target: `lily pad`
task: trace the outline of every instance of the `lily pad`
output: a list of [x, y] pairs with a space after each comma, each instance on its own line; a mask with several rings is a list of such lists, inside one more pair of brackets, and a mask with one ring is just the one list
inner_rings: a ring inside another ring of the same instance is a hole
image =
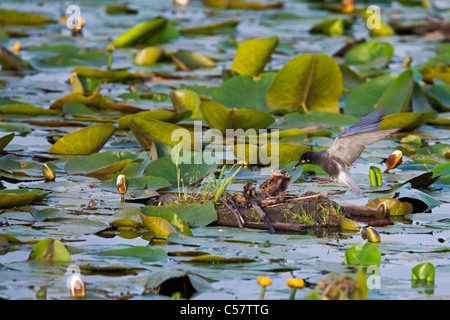
[[393, 46], [387, 42], [380, 42], [376, 40], [365, 42], [358, 44], [353, 47], [344, 55], [344, 59], [346, 64], [366, 68], [381, 68], [387, 66], [393, 56], [394, 50]]
[[219, 103], [212, 101], [205, 101], [201, 103], [200, 108], [204, 118], [210, 128], [218, 129], [225, 134], [227, 129], [241, 129], [245, 131], [249, 129], [259, 130], [268, 127], [274, 122], [274, 118], [269, 114], [259, 110], [243, 109], [229, 109]]
[[193, 236], [193, 235], [188, 225], [174, 212], [169, 208], [165, 206], [146, 206], [141, 209], [141, 212], [145, 215], [151, 217], [157, 217], [166, 219], [167, 221], [179, 231], [189, 236]]
[[195, 184], [209, 173], [217, 168], [217, 163], [207, 164], [202, 158], [202, 153], [196, 152], [187, 152], [185, 156], [183, 153], [178, 161], [178, 169], [180, 172], [179, 179], [177, 175], [177, 164], [173, 160], [171, 155], [161, 157], [149, 164], [145, 170], [146, 175], [162, 177], [168, 180], [174, 187], [182, 184], [187, 185]]
[[339, 36], [343, 35], [346, 30], [350, 29], [353, 24], [354, 23], [350, 21], [345, 19], [339, 18], [334, 18], [330, 19], [327, 19], [311, 27], [310, 32], [313, 33], [319, 33], [330, 36]]
[[278, 43], [278, 37], [269, 37], [271, 38], [251, 39], [247, 40], [240, 44], [236, 53], [231, 69], [241, 75], [246, 75], [257, 76], [263, 72], [265, 66], [269, 60]]
[[249, 109], [253, 109], [263, 111], [270, 111], [266, 102], [266, 94], [271, 86], [276, 74], [272, 72], [263, 72], [258, 78], [248, 75], [243, 75], [235, 76], [226, 80], [213, 92], [212, 96], [213, 100], [222, 104], [230, 108], [236, 108], [245, 107]]
[[348, 265], [365, 266], [378, 266], [381, 261], [381, 255], [376, 245], [369, 242], [360, 243], [353, 246], [345, 251], [345, 256], [344, 263]]
[[14, 10], [10, 10], [2, 9], [0, 12], [0, 25], [8, 25], [31, 26], [38, 26], [48, 24], [56, 23], [57, 21], [42, 15]]
[[28, 104], [24, 104], [20, 103], [21, 104], [11, 104], [0, 106], [0, 114], [15, 114], [30, 115], [34, 116], [43, 115], [56, 115], [60, 113], [58, 110], [54, 110], [46, 109], [38, 107]]
[[0, 65], [2, 68], [2, 70], [11, 70], [15, 71], [28, 70], [34, 70], [34, 68], [29, 63], [22, 59], [17, 55], [13, 53], [6, 48], [4, 47], [0, 47]]
[[343, 90], [343, 84], [342, 75], [336, 62], [330, 57], [324, 54], [319, 53], [317, 54], [304, 54], [290, 60], [278, 72], [266, 96], [267, 106], [274, 111], [283, 112], [297, 110], [301, 110], [305, 112], [316, 110], [334, 112], [339, 112], [339, 99]]
[[372, 207], [376, 208], [382, 203], [386, 203], [387, 207], [389, 210], [389, 214], [393, 216], [401, 216], [412, 213], [413, 209], [413, 207], [410, 203], [406, 202], [403, 202], [397, 199], [391, 198], [378, 198], [376, 199], [371, 200], [365, 205], [368, 207]]
[[203, 116], [200, 109], [201, 100], [199, 95], [194, 91], [186, 89], [178, 89], [170, 93], [170, 97], [176, 112], [179, 113], [189, 110], [192, 111], [191, 117], [195, 118]]
[[[182, 144], [182, 148], [192, 150], [198, 145], [200, 145], [198, 138], [194, 136], [192, 132], [180, 126], [161, 121], [154, 119], [147, 119], [136, 117], [130, 121], [129, 125], [139, 142], [146, 149], [150, 151], [153, 141], [158, 141], [164, 143], [173, 147], [181, 143]], [[183, 138], [181, 142], [179, 140], [179, 138]]]
[[229, 33], [235, 32], [236, 27], [240, 22], [236, 20], [229, 20], [231, 21], [226, 21], [213, 23], [205, 25], [183, 28], [179, 30], [181, 34], [196, 35], [209, 35]]
[[2, 151], [13, 139], [15, 135], [14, 131], [13, 133], [6, 135], [0, 138], [0, 151]]
[[118, 121], [119, 126], [118, 129], [123, 130], [128, 129], [130, 121], [135, 118], [140, 118], [149, 120], [152, 119], [158, 120], [166, 122], [171, 122], [178, 116], [175, 112], [171, 110], [161, 109], [157, 109], [155, 110], [143, 111], [131, 114], [121, 117]]
[[148, 216], [144, 214], [140, 213], [140, 215], [143, 225], [151, 232], [154, 237], [163, 239], [167, 239], [167, 238], [170, 234], [175, 232], [176, 234], [177, 230], [165, 219], [160, 217]]
[[158, 62], [161, 58], [163, 54], [163, 50], [159, 47], [155, 46], [151, 46], [145, 48], [138, 52], [134, 58], [134, 62], [136, 65], [147, 66], [152, 65]]
[[[369, 80], [353, 91], [347, 98], [344, 109], [345, 113], [356, 116], [364, 116], [382, 107], [386, 108], [386, 115], [402, 112], [406, 112], [410, 104], [414, 85], [414, 78], [412, 70], [407, 70], [398, 76], [391, 74], [382, 75]], [[404, 93], [402, 95], [398, 95], [399, 90]]]
[[47, 238], [36, 243], [32, 251], [29, 256], [28, 260], [42, 260], [50, 262], [71, 262], [72, 260], [70, 255], [68, 251], [64, 245], [60, 241], [51, 238]]
[[[182, 218], [184, 222], [191, 226], [196, 227], [206, 226], [213, 222], [217, 220], [218, 216], [213, 202], [211, 201], [207, 201], [201, 204], [199, 203], [194, 203], [190, 204], [184, 203], [177, 205], [167, 205], [166, 207], [175, 213]], [[141, 209], [145, 212], [145, 207]]]
[[70, 133], [61, 138], [50, 148], [49, 153], [52, 154], [62, 154], [85, 155], [91, 154], [99, 151], [106, 143], [114, 133], [117, 127], [110, 125], [95, 125], [83, 128]]
[[178, 37], [179, 33], [173, 26], [171, 22], [166, 19], [162, 17], [157, 17], [151, 20], [139, 23], [126, 31], [115, 39], [112, 44], [118, 47], [130, 46], [137, 44], [155, 44], [167, 42]]
[[450, 111], [450, 85], [444, 84], [437, 84], [430, 86], [426, 91], [426, 95], [433, 101], [442, 109], [446, 111]]
[[130, 257], [139, 258], [146, 262], [153, 261], [163, 261], [167, 260], [167, 253], [163, 249], [159, 248], [154, 248], [147, 246], [133, 246], [128, 248], [112, 249], [110, 250], [97, 252], [96, 254], [102, 256], [111, 256], [126, 257]]
[[175, 52], [170, 55], [178, 70], [186, 71], [203, 68], [215, 68], [216, 64], [211, 58], [204, 55], [188, 51], [182, 50], [178, 50], [180, 51]]
[[27, 205], [35, 201], [39, 201], [46, 197], [49, 194], [39, 189], [16, 189], [12, 190], [0, 190], [0, 208], [10, 208]]

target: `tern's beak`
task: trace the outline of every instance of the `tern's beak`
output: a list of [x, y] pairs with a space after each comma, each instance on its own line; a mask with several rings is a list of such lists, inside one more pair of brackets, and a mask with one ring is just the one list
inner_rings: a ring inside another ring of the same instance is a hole
[[302, 161], [299, 161], [293, 168], [293, 170], [296, 170], [297, 167], [302, 164]]

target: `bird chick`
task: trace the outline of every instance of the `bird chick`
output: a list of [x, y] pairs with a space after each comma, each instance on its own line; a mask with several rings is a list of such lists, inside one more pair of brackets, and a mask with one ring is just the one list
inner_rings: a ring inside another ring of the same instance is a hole
[[257, 193], [255, 187], [256, 184], [254, 183], [248, 183], [244, 185], [243, 191], [243, 195], [246, 201], [252, 200], [253, 199], [257, 197]]
[[281, 173], [283, 175], [282, 180], [277, 191], [276, 191], [275, 195], [277, 195], [286, 191], [290, 183], [291, 179], [291, 177], [288, 171], [286, 170], [282, 170]]
[[281, 170], [277, 169], [273, 169], [275, 170], [272, 170], [270, 178], [267, 179], [262, 182], [259, 188], [260, 193], [268, 196], [272, 196], [279, 192], [280, 186], [281, 185], [283, 181], [284, 175]]

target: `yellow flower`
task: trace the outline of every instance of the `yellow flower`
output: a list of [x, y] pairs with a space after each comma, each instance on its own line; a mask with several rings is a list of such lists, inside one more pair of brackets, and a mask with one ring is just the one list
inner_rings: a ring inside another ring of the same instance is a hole
[[115, 50], [115, 46], [112, 44], [108, 44], [106, 48], [106, 51], [111, 52], [113, 52]]
[[264, 287], [272, 285], [271, 284], [271, 279], [267, 277], [259, 276], [257, 279], [257, 280], [259, 284], [260, 285]]
[[45, 180], [50, 181], [54, 181], [55, 179], [55, 174], [53, 170], [46, 164], [45, 163], [42, 167], [42, 171], [45, 178]]
[[385, 172], [387, 172], [390, 170], [394, 169], [399, 166], [402, 162], [402, 153], [400, 150], [396, 150], [392, 152], [386, 160], [386, 164], [387, 168]]
[[294, 288], [303, 288], [304, 286], [304, 280], [300, 278], [296, 278], [292, 279], [290, 278], [291, 279], [287, 279], [286, 283], [289, 287]]
[[128, 187], [128, 181], [124, 174], [118, 175], [116, 185], [117, 189], [121, 195], [121, 202], [124, 202], [124, 196], [127, 191]]
[[15, 42], [15, 44], [11, 47], [11, 51], [15, 53], [15, 54], [19, 54], [19, 53], [21, 46], [20, 42]]

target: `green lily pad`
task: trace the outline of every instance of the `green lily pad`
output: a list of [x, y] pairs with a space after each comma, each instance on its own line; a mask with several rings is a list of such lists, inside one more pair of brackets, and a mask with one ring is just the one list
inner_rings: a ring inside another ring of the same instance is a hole
[[372, 265], [378, 266], [381, 261], [381, 255], [376, 245], [369, 242], [360, 243], [353, 246], [345, 251], [345, 256], [344, 263], [348, 265], [365, 266], [374, 266]]
[[200, 104], [200, 109], [206, 122], [210, 128], [218, 129], [225, 134], [227, 129], [242, 129], [245, 131], [249, 129], [253, 129], [257, 130], [266, 128], [274, 122], [274, 118], [269, 114], [259, 110], [243, 109], [229, 109], [219, 103], [212, 101], [205, 101]]
[[226, 258], [219, 256], [208, 255], [204, 255], [204, 256], [195, 257], [188, 260], [185, 260], [181, 262], [188, 263], [194, 263], [215, 264], [221, 264], [240, 263], [247, 263], [256, 262], [257, 260], [255, 259], [243, 257], [238, 257]]
[[170, 234], [175, 232], [176, 233], [177, 231], [173, 225], [165, 219], [160, 217], [148, 216], [144, 214], [140, 213], [140, 215], [143, 225], [151, 232], [154, 237], [163, 239], [167, 239], [167, 238]]
[[353, 47], [344, 55], [344, 59], [346, 64], [360, 67], [369, 68], [381, 68], [387, 66], [393, 56], [394, 52], [394, 48], [390, 43], [386, 42], [380, 42], [376, 40], [365, 42], [358, 44]]
[[327, 19], [311, 27], [310, 32], [314, 34], [315, 33], [319, 33], [330, 36], [339, 36], [343, 35], [346, 30], [350, 29], [353, 24], [354, 23], [350, 21], [345, 19], [339, 18], [333, 18], [331, 19]]
[[47, 238], [38, 242], [34, 247], [28, 258], [29, 261], [34, 260], [42, 260], [52, 262], [71, 262], [72, 260], [70, 255], [68, 251], [64, 245], [60, 241], [51, 238]]
[[159, 47], [155, 46], [151, 46], [143, 49], [138, 52], [134, 58], [134, 62], [136, 65], [147, 66], [152, 65], [156, 63], [160, 60], [163, 55], [163, 50]]
[[20, 103], [21, 104], [12, 104], [0, 106], [0, 114], [15, 114], [30, 115], [34, 116], [43, 115], [56, 115], [60, 113], [58, 110], [54, 110], [46, 109], [38, 107], [28, 104], [24, 104]]
[[170, 93], [170, 97], [175, 110], [178, 114], [187, 110], [192, 111], [191, 117], [196, 118], [203, 116], [200, 110], [201, 99], [199, 95], [194, 91], [186, 89], [178, 89]]
[[[194, 136], [192, 132], [180, 126], [154, 119], [147, 119], [136, 117], [130, 121], [129, 125], [139, 142], [146, 149], [150, 151], [153, 141], [158, 141], [164, 143], [173, 147], [181, 143], [183, 148], [191, 150], [196, 146], [200, 144], [198, 138]], [[181, 142], [179, 140], [180, 136], [183, 138]]]
[[153, 248], [149, 246], [134, 246], [130, 247], [117, 249], [113, 249], [104, 251], [97, 252], [96, 254], [102, 256], [108, 256], [129, 257], [139, 258], [145, 261], [163, 261], [167, 260], [167, 253], [163, 249], [159, 248]]
[[13, 139], [15, 135], [14, 131], [13, 133], [6, 135], [0, 138], [0, 151], [2, 151]]
[[[180, 172], [179, 181], [177, 174], [177, 166], [172, 159], [172, 155], [165, 156], [151, 162], [145, 169], [145, 174], [151, 176], [162, 177], [166, 179], [174, 186], [182, 185], [183, 182], [185, 186], [194, 184], [218, 167], [217, 163], [207, 164], [202, 158], [202, 153], [196, 152], [189, 152], [185, 155], [182, 155], [178, 163], [178, 168]], [[181, 162], [185, 156], [187, 161]]]
[[182, 50], [178, 50], [170, 55], [178, 70], [186, 71], [203, 68], [215, 68], [216, 64], [211, 58], [204, 55], [188, 51]]
[[249, 109], [253, 109], [263, 111], [270, 111], [266, 102], [266, 94], [271, 86], [275, 77], [276, 73], [270, 72], [264, 72], [258, 78], [248, 75], [241, 75], [230, 78], [223, 82], [222, 85], [215, 89], [212, 95], [213, 100], [222, 104], [230, 108], [236, 108], [245, 107]]
[[319, 53], [317, 54], [304, 54], [290, 60], [278, 72], [266, 96], [267, 105], [270, 109], [280, 112], [299, 110], [306, 112], [316, 110], [334, 112], [339, 113], [339, 99], [343, 90], [343, 84], [342, 75], [336, 62], [330, 57], [324, 54]]
[[402, 112], [388, 115], [384, 117], [378, 129], [385, 129], [401, 127], [406, 131], [411, 131], [416, 129], [420, 127], [424, 124], [431, 118], [436, 115], [436, 111], [431, 111], [426, 113], [410, 112]]
[[146, 119], [148, 120], [153, 119], [167, 122], [171, 122], [178, 116], [175, 112], [171, 110], [161, 109], [155, 109], [157, 110], [142, 111], [137, 113], [131, 114], [121, 117], [118, 121], [119, 127], [117, 129], [124, 130], [129, 128], [129, 124], [132, 119], [139, 118]]
[[247, 40], [240, 44], [237, 50], [231, 69], [241, 75], [246, 75], [257, 76], [263, 72], [265, 66], [269, 60], [278, 43], [278, 37], [269, 37], [271, 38], [251, 39]]
[[442, 109], [446, 111], [450, 111], [450, 85], [444, 84], [437, 84], [430, 86], [426, 91], [426, 95], [433, 101]]
[[127, 164], [138, 159], [144, 159], [149, 157], [148, 153], [144, 152], [135, 155], [127, 151], [122, 151], [118, 152], [114, 151], [105, 151], [107, 152], [95, 153], [90, 155], [78, 156], [71, 159], [66, 162], [64, 169], [68, 174], [85, 174], [89, 176], [98, 177], [109, 175], [122, 170]]
[[49, 153], [52, 154], [62, 154], [85, 155], [91, 154], [99, 151], [106, 143], [114, 133], [117, 127], [110, 125], [95, 125], [83, 128], [70, 133], [61, 138], [50, 148]]
[[132, 46], [138, 44], [155, 44], [164, 43], [177, 38], [179, 33], [173, 26], [171, 22], [166, 19], [162, 17], [157, 17], [151, 20], [139, 23], [126, 31], [115, 39], [112, 44], [118, 47]]
[[[192, 203], [190, 204], [186, 203], [182, 203], [178, 205], [166, 205], [167, 208], [174, 212], [180, 217], [189, 225], [195, 227], [199, 227], [206, 226], [218, 219], [217, 213], [215, 209], [214, 203], [211, 201], [207, 201], [201, 204], [199, 203]], [[141, 210], [144, 212], [146, 206]]]
[[406, 201], [412, 204], [414, 208], [414, 212], [423, 212], [429, 210], [442, 204], [442, 202], [426, 193], [412, 187], [410, 183], [406, 183], [395, 190], [395, 198], [402, 201]]
[[152, 74], [141, 72], [133, 73], [123, 69], [111, 70], [104, 70], [86, 67], [75, 67], [72, 72], [79, 76], [83, 76], [89, 78], [95, 78], [99, 79], [103, 82], [124, 82], [136, 80], [141, 80], [146, 78]]
[[236, 27], [240, 22], [236, 20], [229, 20], [231, 21], [218, 22], [210, 24], [204, 25], [185, 28], [179, 29], [180, 33], [184, 34], [193, 35], [209, 35], [220, 34], [231, 33], [235, 32]]
[[[406, 112], [410, 104], [414, 85], [414, 78], [412, 70], [407, 70], [397, 76], [390, 74], [383, 75], [369, 80], [356, 89], [348, 96], [344, 109], [345, 113], [356, 116], [364, 116], [380, 108], [384, 107], [387, 115], [402, 112]], [[401, 91], [402, 95], [397, 94]]]
[[48, 24], [56, 23], [57, 21], [53, 19], [40, 15], [32, 13], [23, 12], [14, 10], [10, 10], [2, 9], [0, 12], [0, 25], [9, 25], [32, 26], [38, 26]]
[[266, 165], [287, 164], [296, 161], [297, 163], [303, 153], [310, 150], [310, 147], [302, 145], [287, 143], [271, 143], [259, 146], [250, 144], [238, 144], [233, 147], [233, 151], [238, 160], [244, 161], [250, 164]]
[[141, 212], [145, 215], [151, 217], [158, 217], [166, 219], [167, 221], [179, 231], [189, 236], [193, 236], [193, 235], [188, 225], [174, 212], [169, 208], [165, 206], [146, 206], [141, 209]]
[[8, 50], [8, 49], [4, 47], [0, 47], [0, 65], [2, 68], [2, 70], [11, 70], [15, 71], [30, 70], [34, 70], [34, 69], [31, 64], [22, 59], [17, 55]]
[[440, 178], [437, 181], [437, 183], [446, 184], [450, 184], [450, 162], [445, 162], [447, 163], [440, 164], [434, 167], [431, 171], [432, 171], [434, 176], [440, 174]]
[[412, 213], [413, 209], [413, 207], [410, 203], [406, 202], [403, 202], [397, 199], [391, 198], [378, 198], [376, 199], [371, 200], [365, 205], [368, 207], [372, 207], [376, 208], [382, 203], [386, 203], [387, 207], [389, 210], [389, 214], [393, 216], [401, 216]]
[[46, 197], [49, 194], [39, 189], [16, 189], [12, 190], [0, 190], [0, 208], [9, 208], [27, 205], [35, 201], [39, 201]]

